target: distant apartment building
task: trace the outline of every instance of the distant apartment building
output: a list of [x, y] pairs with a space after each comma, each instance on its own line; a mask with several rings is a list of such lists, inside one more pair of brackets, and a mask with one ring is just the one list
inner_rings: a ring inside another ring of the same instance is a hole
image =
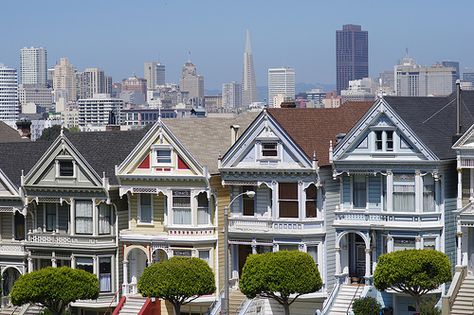
[[26, 48], [27, 47], [20, 49], [20, 84], [31, 84], [36, 85], [47, 86], [47, 52], [45, 48], [41, 47], [34, 47]]
[[77, 97], [77, 92], [76, 75], [75, 70], [73, 66], [67, 58], [60, 58], [59, 62], [54, 68], [53, 81], [53, 85], [55, 100], [56, 101], [63, 99], [64, 102], [72, 101], [76, 101]]
[[222, 86], [222, 107], [226, 108], [230, 108], [234, 109], [239, 108], [242, 106], [242, 88], [241, 84], [238, 83], [234, 81], [229, 83], [224, 83]]
[[183, 65], [180, 86], [181, 91], [188, 92], [188, 98], [190, 103], [194, 105], [201, 105], [203, 100], [204, 94], [204, 77], [197, 74], [196, 67], [190, 60]]
[[[447, 67], [455, 68], [456, 72], [453, 76], [453, 81], [455, 85], [456, 80], [460, 79], [460, 65], [458, 61], [442, 61], [441, 64], [442, 66]], [[454, 87], [453, 88], [454, 90]]]
[[223, 96], [221, 95], [205, 95], [204, 98], [204, 106], [206, 110], [211, 111], [217, 111], [223, 108]]
[[18, 98], [18, 78], [16, 69], [10, 68], [0, 64], [0, 121], [7, 121], [11, 123], [16, 121], [20, 112], [20, 108]]
[[474, 72], [464, 72], [462, 78], [462, 80], [466, 82], [470, 82], [474, 84]]
[[295, 73], [294, 69], [287, 67], [282, 67], [280, 68], [272, 68], [268, 69], [268, 101], [269, 107], [279, 107], [280, 103], [279, 101], [285, 98], [295, 99]]
[[146, 101], [147, 87], [147, 82], [144, 78], [140, 78], [133, 76], [122, 81], [120, 97], [127, 97], [127, 95], [133, 94], [132, 101], [129, 103], [138, 104], [142, 104]]
[[78, 105], [76, 104], [71, 104], [67, 106], [66, 106], [62, 112], [61, 113], [61, 118], [63, 122], [63, 124], [65, 128], [78, 127], [79, 125], [79, 112]]
[[155, 89], [157, 85], [164, 85], [165, 83], [165, 65], [162, 64], [158, 62], [145, 62], [144, 65], [144, 78], [146, 81], [148, 90], [153, 90]]
[[371, 101], [375, 100], [376, 95], [378, 86], [372, 79], [368, 78], [364, 78], [360, 80], [353, 80], [349, 81], [349, 85], [348, 89], [341, 90], [341, 102], [344, 103], [348, 101]]
[[384, 93], [388, 95], [393, 95], [395, 90], [394, 77], [394, 71], [392, 70], [387, 70], [379, 74], [379, 89]]
[[107, 125], [109, 121], [109, 116], [114, 115], [118, 124], [121, 122], [121, 112], [124, 107], [124, 101], [120, 99], [111, 98], [109, 94], [95, 94], [92, 98], [86, 99], [79, 99], [77, 103], [79, 115], [79, 126], [84, 129], [93, 129], [98, 130]]
[[110, 94], [112, 91], [112, 78], [106, 75], [104, 71], [98, 68], [88, 68], [81, 72], [77, 73], [77, 78], [76, 76], [77, 84], [77, 90], [78, 98], [92, 98], [94, 94]]
[[38, 112], [48, 112], [52, 109], [53, 101], [53, 92], [51, 88], [42, 85], [36, 84], [21, 84], [18, 89], [19, 101], [22, 106], [29, 103], [33, 103], [37, 106]]
[[350, 24], [346, 25], [343, 25], [343, 30], [336, 30], [336, 83], [337, 93], [347, 88], [350, 81], [364, 78], [368, 76], [368, 32], [362, 30], [360, 25], [355, 25]]
[[406, 56], [394, 67], [395, 81], [395, 92], [397, 96], [443, 96], [448, 95], [453, 92], [455, 73], [456, 75], [456, 69], [452, 67], [445, 67], [440, 64], [436, 64], [432, 66], [423, 66], [416, 64], [415, 60], [407, 56]]

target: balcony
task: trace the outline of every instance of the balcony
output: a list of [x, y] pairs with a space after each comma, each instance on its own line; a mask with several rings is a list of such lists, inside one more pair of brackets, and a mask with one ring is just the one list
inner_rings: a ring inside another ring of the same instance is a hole
[[0, 256], [6, 255], [11, 256], [9, 255], [16, 256], [22, 256], [26, 254], [24, 247], [24, 241], [15, 241], [7, 240], [9, 241], [2, 240], [0, 243]]
[[374, 212], [355, 210], [345, 210], [343, 211], [336, 211], [334, 223], [335, 226], [351, 227], [371, 227], [408, 229], [419, 228], [436, 228], [442, 226], [441, 217], [441, 213], [437, 212], [423, 213], [389, 212]]
[[101, 249], [108, 246], [116, 246], [116, 237], [112, 235], [101, 235], [97, 236], [87, 235], [77, 235], [59, 234], [55, 234], [36, 232], [29, 232], [27, 236], [27, 245], [30, 246], [61, 247], [65, 247], [74, 248], [80, 247], [96, 249]]
[[292, 219], [284, 218], [276, 219], [265, 217], [260, 218], [254, 217], [231, 217], [229, 220], [229, 233], [251, 233], [274, 234], [282, 234], [286, 235], [291, 234], [299, 234], [297, 235], [305, 234], [324, 233], [324, 219]]

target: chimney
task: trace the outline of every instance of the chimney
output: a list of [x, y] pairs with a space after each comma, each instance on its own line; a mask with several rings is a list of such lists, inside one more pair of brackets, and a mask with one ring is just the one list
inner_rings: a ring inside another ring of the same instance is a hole
[[461, 130], [462, 128], [460, 118], [461, 120], [461, 92], [460, 79], [456, 80], [456, 117], [457, 121], [456, 128], [456, 134], [457, 136], [461, 136], [462, 135]]
[[283, 108], [296, 108], [296, 104], [295, 101], [291, 100], [287, 101], [285, 101], [281, 103], [280, 107]]
[[17, 128], [21, 138], [27, 139], [31, 139], [31, 122], [28, 118], [22, 117], [24, 118], [20, 118], [16, 123]]
[[231, 132], [231, 145], [232, 145], [237, 141], [239, 134], [238, 136], [238, 132], [240, 128], [240, 126], [238, 125], [232, 125], [230, 126]]

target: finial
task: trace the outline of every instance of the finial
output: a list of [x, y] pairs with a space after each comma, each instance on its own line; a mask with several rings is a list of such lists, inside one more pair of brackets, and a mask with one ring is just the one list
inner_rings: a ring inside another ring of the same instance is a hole
[[64, 135], [64, 123], [61, 123], [60, 135], [61, 139]]
[[191, 63], [191, 51], [188, 51], [188, 61], [186, 62]]
[[161, 117], [162, 119], [161, 112], [161, 104], [159, 104], [158, 107], [159, 114], [158, 117], [158, 122], [161, 123]]

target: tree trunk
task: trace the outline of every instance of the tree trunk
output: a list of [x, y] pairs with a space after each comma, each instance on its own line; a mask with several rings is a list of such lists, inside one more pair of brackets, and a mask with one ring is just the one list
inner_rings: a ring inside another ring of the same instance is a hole
[[416, 310], [417, 314], [420, 314], [420, 310], [421, 312], [420, 307], [421, 309], [420, 303], [421, 297], [419, 296], [415, 296]]
[[284, 303], [283, 306], [284, 310], [284, 314], [286, 315], [290, 315], [290, 305], [288, 303]]
[[175, 315], [179, 315], [181, 314], [180, 310], [181, 304], [177, 303], [172, 305], [174, 306], [174, 313]]

